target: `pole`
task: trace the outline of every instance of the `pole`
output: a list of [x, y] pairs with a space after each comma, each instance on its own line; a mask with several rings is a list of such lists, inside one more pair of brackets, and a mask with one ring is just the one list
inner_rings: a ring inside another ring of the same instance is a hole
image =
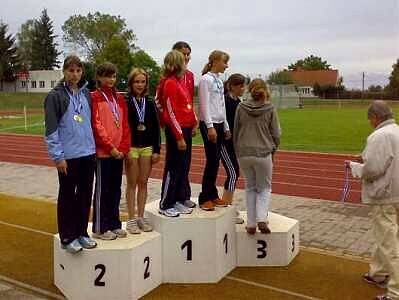
[[365, 74], [366, 73], [362, 72], [362, 99], [364, 99], [364, 88]]
[[27, 114], [26, 105], [24, 105], [24, 110], [23, 108], [24, 116], [24, 124], [25, 132], [27, 132]]

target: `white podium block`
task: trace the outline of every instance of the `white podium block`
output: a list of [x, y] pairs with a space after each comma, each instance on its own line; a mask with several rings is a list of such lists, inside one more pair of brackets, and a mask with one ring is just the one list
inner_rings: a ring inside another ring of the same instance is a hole
[[54, 283], [66, 297], [72, 300], [111, 299], [115, 300], [138, 299], [162, 283], [161, 240], [160, 234], [154, 231], [137, 235], [128, 234], [126, 238], [117, 239], [112, 241], [97, 240], [98, 246], [93, 249], [86, 249], [76, 254], [71, 254], [61, 249], [59, 236], [55, 235], [53, 240], [54, 252]]
[[237, 266], [287, 266], [295, 257], [299, 251], [299, 222], [294, 219], [270, 212], [268, 214], [269, 227], [271, 231], [271, 234], [262, 234], [258, 230], [254, 236], [247, 233], [245, 228], [246, 224], [246, 212], [241, 212], [241, 217], [245, 219], [245, 224], [236, 225], [237, 239]]
[[234, 207], [220, 208], [216, 208], [215, 211], [203, 211], [197, 206], [191, 215], [181, 215], [176, 218], [166, 217], [158, 213], [159, 207], [159, 200], [146, 205], [146, 211], [156, 231], [160, 232], [162, 237], [162, 244], [163, 282], [174, 283], [202, 283], [217, 282], [221, 279], [236, 266], [236, 239], [234, 219]]

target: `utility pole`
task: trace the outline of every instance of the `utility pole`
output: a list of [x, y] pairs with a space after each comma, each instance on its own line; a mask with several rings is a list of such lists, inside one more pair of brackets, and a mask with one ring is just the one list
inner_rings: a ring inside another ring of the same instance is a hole
[[362, 99], [364, 99], [364, 88], [365, 76], [365, 72], [362, 72]]

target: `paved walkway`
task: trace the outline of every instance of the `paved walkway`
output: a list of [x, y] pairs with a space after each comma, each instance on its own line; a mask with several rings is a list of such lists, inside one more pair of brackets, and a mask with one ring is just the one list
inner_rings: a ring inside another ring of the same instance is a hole
[[[273, 194], [271, 206], [271, 211], [300, 220], [300, 240], [301, 246], [310, 247], [343, 255], [357, 256], [363, 258], [370, 257], [374, 241], [371, 234], [370, 225], [370, 210], [368, 206], [334, 202], [332, 201], [311, 199]], [[56, 201], [58, 186], [58, 181], [56, 169], [47, 167], [0, 162], [0, 193], [18, 196]], [[150, 179], [149, 186], [148, 203], [160, 198], [160, 180]], [[236, 190], [235, 199], [240, 210], [245, 210], [245, 192], [241, 190]], [[3, 298], [4, 289], [7, 289], [8, 284], [3, 285], [0, 278], [0, 299], [37, 299], [29, 295], [25, 297]], [[193, 197], [199, 196], [200, 184], [191, 184]], [[126, 212], [126, 203], [122, 199], [121, 210]], [[123, 191], [125, 187], [125, 177], [123, 183]], [[21, 292], [16, 288], [15, 293]]]

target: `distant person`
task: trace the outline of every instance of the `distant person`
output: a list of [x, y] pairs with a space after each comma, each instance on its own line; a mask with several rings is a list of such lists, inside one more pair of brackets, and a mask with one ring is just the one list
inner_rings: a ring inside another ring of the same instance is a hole
[[362, 202], [371, 205], [372, 215], [372, 230], [377, 246], [371, 258], [369, 266], [369, 272], [363, 275], [363, 279], [367, 282], [378, 286], [387, 288], [387, 293], [376, 297], [376, 299], [382, 300], [399, 299], [399, 246], [398, 231], [399, 209], [399, 128], [395, 121], [392, 111], [389, 107], [386, 102], [379, 100], [373, 102], [368, 109], [368, 118], [371, 125], [375, 130], [368, 136], [366, 146], [362, 154], [362, 163], [356, 162], [346, 161], [347, 167], [350, 168], [354, 177], [362, 179]]
[[87, 88], [87, 84], [82, 78], [84, 67], [78, 56], [70, 55], [63, 62], [63, 78], [54, 89], [50, 91], [45, 100], [45, 139], [50, 157], [54, 162], [58, 171], [59, 187], [57, 206], [58, 229], [62, 248], [71, 253], [76, 253], [85, 248], [89, 249], [97, 246], [96, 242], [89, 237], [87, 229], [91, 204], [95, 162], [95, 146], [91, 124], [91, 101], [90, 94]]
[[250, 83], [248, 88], [252, 99], [240, 103], [237, 109], [235, 119], [233, 140], [238, 159], [246, 181], [246, 190], [247, 224], [246, 229], [248, 234], [255, 234], [257, 226], [261, 233], [267, 234], [271, 232], [269, 227], [267, 219], [271, 195], [272, 174], [273, 166], [272, 154], [277, 150], [280, 143], [280, 127], [277, 112], [270, 100], [270, 94], [266, 83], [261, 79], [255, 79]]
[[197, 123], [192, 104], [192, 99], [185, 86], [182, 84], [181, 79], [185, 72], [186, 68], [184, 57], [182, 53], [176, 50], [172, 50], [165, 55], [163, 69], [163, 77], [157, 90], [157, 96], [162, 112], [162, 118], [165, 129], [166, 145], [166, 153], [160, 204], [159, 213], [168, 217], [177, 217], [181, 214], [191, 214], [193, 209], [182, 204], [187, 200], [186, 184], [188, 181], [190, 148], [192, 137], [192, 133]]
[[96, 75], [97, 89], [91, 93], [93, 101], [92, 118], [93, 130], [96, 143], [97, 164], [96, 171], [96, 180], [93, 216], [93, 237], [104, 240], [111, 240], [126, 237], [127, 233], [121, 226], [119, 211], [123, 166], [123, 161], [130, 149], [130, 133], [128, 121], [128, 112], [126, 103], [123, 96], [116, 91], [117, 67], [111, 63], [104, 63], [99, 65], [96, 71]]
[[[191, 102], [191, 106], [192, 106], [194, 110], [194, 74], [187, 68], [189, 62], [191, 58], [191, 49], [190, 45], [186, 42], [182, 41], [178, 41], [173, 45], [172, 50], [176, 50], [180, 52], [184, 55], [184, 60], [186, 69], [181, 79], [180, 79], [183, 85], [187, 90], [189, 94]], [[196, 206], [196, 202], [191, 201], [191, 189], [188, 175], [184, 177], [188, 179], [185, 184], [186, 195], [183, 204], [188, 207], [193, 208]], [[187, 166], [188, 166], [186, 170], [189, 171], [191, 165], [192, 147], [192, 138], [190, 141], [188, 138], [187, 145]], [[192, 131], [192, 136], [195, 136], [197, 131], [198, 125], [198, 120], [196, 114], [195, 116], [196, 120], [196, 124]]]
[[[227, 175], [224, 185], [224, 190], [222, 200], [226, 202], [230, 205], [233, 203], [233, 197], [239, 175], [239, 166], [234, 147], [232, 139], [224, 140], [221, 146], [221, 159]], [[245, 90], [245, 86], [246, 78], [241, 74], [236, 73], [231, 75], [225, 83], [225, 93], [224, 100], [225, 98], [226, 115], [230, 130], [233, 136], [234, 121], [237, 107], [241, 101], [239, 97], [242, 97]], [[244, 221], [239, 215], [238, 209], [236, 206], [236, 224], [242, 224]]]
[[231, 135], [229, 125], [227, 121], [224, 96], [224, 88], [222, 80], [218, 77], [228, 68], [229, 55], [223, 51], [213, 50], [210, 54], [207, 62], [202, 71], [202, 76], [199, 82], [200, 120], [200, 129], [204, 144], [206, 159], [206, 163], [202, 180], [202, 189], [199, 195], [199, 202], [201, 209], [208, 211], [214, 210], [215, 206], [224, 207], [228, 205], [227, 201], [219, 198], [218, 192], [216, 186], [216, 181], [218, 172], [222, 146], [224, 139], [230, 139]]
[[131, 136], [131, 147], [126, 162], [126, 177], [127, 181], [126, 194], [126, 199], [128, 207], [129, 218], [126, 229], [132, 234], [138, 234], [142, 231], [147, 232], [152, 231], [153, 227], [144, 216], [145, 205], [147, 198], [147, 186], [149, 177], [152, 169], [152, 165], [159, 162], [161, 145], [160, 126], [158, 118], [158, 114], [155, 103], [148, 95], [149, 89], [149, 77], [146, 71], [140, 68], [133, 68], [128, 77], [128, 92], [126, 96], [126, 100], [128, 108], [128, 114]]

